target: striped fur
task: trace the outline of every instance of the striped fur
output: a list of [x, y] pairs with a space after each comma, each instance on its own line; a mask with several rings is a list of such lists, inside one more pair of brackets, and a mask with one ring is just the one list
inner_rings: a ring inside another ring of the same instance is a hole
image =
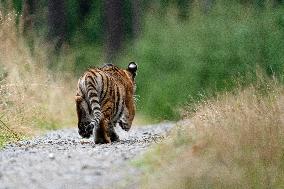
[[121, 69], [111, 64], [107, 64], [101, 68], [92, 68], [85, 72], [79, 79], [76, 96], [76, 106], [78, 118], [78, 125], [79, 133], [82, 137], [87, 138], [94, 134], [96, 143], [108, 143], [119, 140], [119, 138], [113, 127], [118, 123], [124, 130], [128, 131], [131, 127], [135, 112], [134, 94], [135, 90], [135, 78], [137, 69], [137, 65], [133, 62], [131, 62], [127, 69]]

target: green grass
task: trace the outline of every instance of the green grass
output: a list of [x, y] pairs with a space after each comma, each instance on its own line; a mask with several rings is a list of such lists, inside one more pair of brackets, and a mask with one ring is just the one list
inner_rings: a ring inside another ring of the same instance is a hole
[[24, 136], [20, 133], [18, 133], [14, 131], [3, 121], [2, 122], [2, 118], [5, 116], [1, 116], [0, 119], [0, 150], [6, 143], [14, 141], [17, 141], [23, 138]]
[[22, 139], [25, 138], [24, 135], [19, 135], [21, 134], [17, 133], [17, 137], [15, 137], [15, 135], [11, 133], [6, 131], [0, 130], [0, 149], [6, 145], [6, 144], [10, 142], [14, 142]]

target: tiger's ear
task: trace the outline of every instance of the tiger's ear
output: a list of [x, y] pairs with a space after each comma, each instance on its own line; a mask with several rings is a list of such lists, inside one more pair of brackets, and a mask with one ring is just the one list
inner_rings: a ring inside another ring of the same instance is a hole
[[137, 74], [137, 69], [138, 67], [136, 63], [134, 62], [130, 62], [127, 69], [133, 76], [134, 79]]

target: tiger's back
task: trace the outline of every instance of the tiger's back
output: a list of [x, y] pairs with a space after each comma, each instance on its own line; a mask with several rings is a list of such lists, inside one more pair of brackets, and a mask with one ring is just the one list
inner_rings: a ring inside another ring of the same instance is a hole
[[135, 113], [134, 93], [135, 87], [135, 78], [137, 69], [137, 65], [133, 62], [131, 62], [127, 69], [121, 69], [111, 64], [108, 64], [101, 68], [96, 68], [90, 69], [84, 73], [82, 77], [79, 78], [76, 96], [76, 104], [78, 119], [79, 134], [83, 137], [88, 138], [94, 133], [96, 143], [108, 143], [112, 141], [117, 141], [119, 138], [115, 132], [113, 127], [118, 123], [123, 129], [127, 131], [130, 129]]

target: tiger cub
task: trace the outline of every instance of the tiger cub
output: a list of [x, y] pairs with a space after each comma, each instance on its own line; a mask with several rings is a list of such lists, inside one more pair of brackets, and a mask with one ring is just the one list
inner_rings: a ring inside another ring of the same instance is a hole
[[131, 127], [135, 114], [135, 109], [136, 109], [134, 100], [135, 86], [135, 78], [137, 70], [137, 64], [134, 62], [130, 62], [127, 69], [121, 69], [112, 64], [107, 64], [100, 68], [96, 68], [88, 69], [80, 78], [78, 82], [76, 97], [75, 97], [78, 120], [78, 133], [84, 138], [89, 138], [93, 133], [95, 138], [95, 143], [109, 143], [120, 140], [113, 127], [118, 123], [123, 130], [128, 131]]

